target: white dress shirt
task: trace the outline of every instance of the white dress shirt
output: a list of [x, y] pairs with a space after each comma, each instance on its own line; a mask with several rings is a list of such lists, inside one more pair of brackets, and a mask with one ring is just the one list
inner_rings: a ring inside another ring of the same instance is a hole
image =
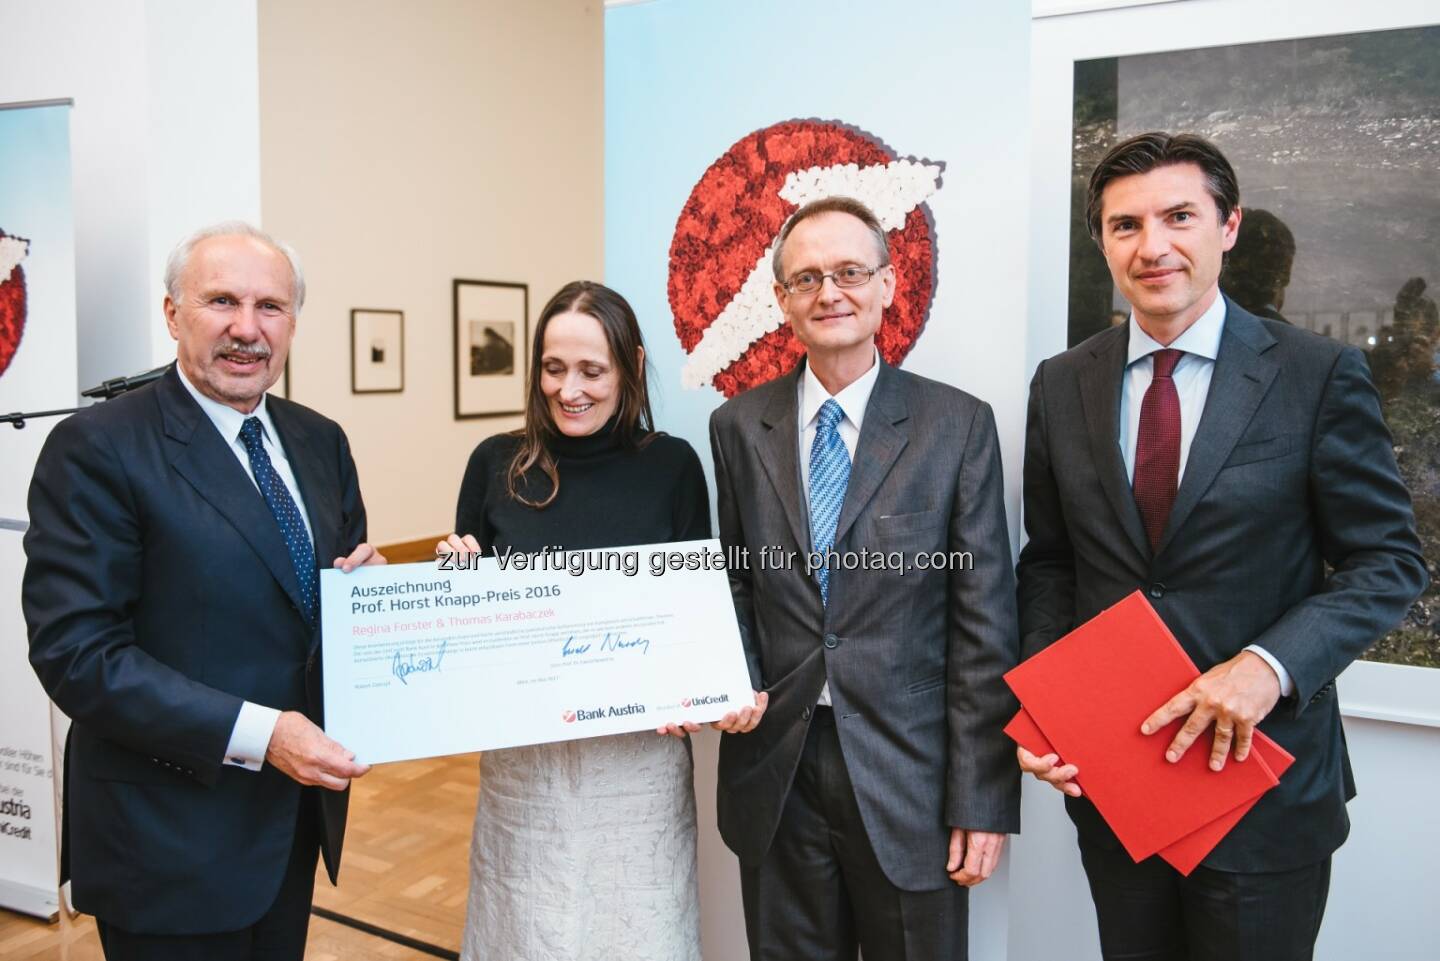
[[[809, 496], [809, 469], [810, 453], [817, 431], [819, 410], [827, 400], [834, 399], [845, 414], [836, 428], [852, 464], [866, 409], [880, 370], [877, 350], [869, 370], [833, 397], [820, 382], [807, 361], [798, 389], [800, 465], [804, 503], [808, 519]], [[822, 688], [817, 704], [827, 706], [832, 705], [827, 681]]]
[[[254, 484], [255, 480], [249, 457], [240, 433], [243, 422], [251, 416], [259, 418], [262, 429], [262, 442], [276, 472], [293, 498], [313, 545], [313, 535], [299, 487], [270, 417], [263, 394], [255, 410], [247, 415], [202, 394], [188, 379], [177, 362], [176, 371], [181, 382], [228, 445]], [[242, 705], [230, 738], [223, 763], [253, 771], [261, 770], [280, 711], [246, 701]]]
[[[1224, 297], [1217, 296], [1213, 304], [1168, 347], [1185, 352], [1174, 369], [1172, 376], [1180, 403], [1181, 429], [1178, 483], [1183, 480], [1189, 453], [1206, 403], [1223, 332], [1226, 309]], [[1153, 353], [1166, 348], [1141, 329], [1132, 314], [1129, 320], [1128, 365], [1122, 383], [1118, 442], [1123, 456], [1128, 480], [1133, 480], [1142, 401], [1153, 379]], [[1294, 691], [1293, 680], [1283, 665], [1264, 648], [1253, 644], [1244, 648], [1261, 656], [1274, 670], [1280, 682], [1282, 697]]]

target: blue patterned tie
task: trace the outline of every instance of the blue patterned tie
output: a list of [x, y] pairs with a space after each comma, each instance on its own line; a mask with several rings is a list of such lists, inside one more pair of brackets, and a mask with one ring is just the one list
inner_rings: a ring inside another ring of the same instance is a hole
[[243, 422], [240, 435], [248, 454], [256, 482], [270, 511], [274, 515], [286, 544], [298, 581], [306, 617], [313, 623], [316, 618], [318, 598], [316, 560], [313, 546], [298, 508], [287, 487], [276, 471], [262, 442], [262, 425], [258, 418], [250, 417]]
[[[835, 399], [827, 399], [819, 411], [817, 428], [810, 452], [809, 469], [809, 505], [812, 551], [822, 554], [832, 548], [835, 534], [851, 471], [851, 462], [845, 446], [838, 432], [838, 425], [845, 414]], [[816, 570], [823, 603], [828, 604], [829, 571], [828, 564], [823, 564]]]

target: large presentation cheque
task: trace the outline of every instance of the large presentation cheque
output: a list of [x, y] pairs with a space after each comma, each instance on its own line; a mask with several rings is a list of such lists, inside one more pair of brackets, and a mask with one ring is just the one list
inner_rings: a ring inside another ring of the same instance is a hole
[[652, 729], [669, 722], [714, 720], [754, 702], [719, 542], [711, 540], [628, 548], [465, 558], [320, 573], [326, 732], [369, 764]]

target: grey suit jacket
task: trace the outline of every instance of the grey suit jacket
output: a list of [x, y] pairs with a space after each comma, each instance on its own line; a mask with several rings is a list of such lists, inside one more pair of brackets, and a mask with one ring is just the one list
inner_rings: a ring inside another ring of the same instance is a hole
[[[718, 493], [720, 537], [727, 548], [747, 548], [751, 564], [731, 572], [731, 585], [754, 685], [771, 693], [768, 713], [752, 734], [725, 736], [720, 755], [719, 827], [727, 843], [746, 864], [762, 860], [772, 843], [821, 688], [828, 678], [843, 753], [871, 844], [887, 877], [902, 890], [934, 890], [950, 883], [944, 870], [950, 828], [1018, 832], [1018, 785], [1011, 747], [1001, 729], [1017, 707], [1001, 677], [1018, 659], [1012, 576], [997, 437], [991, 409], [967, 393], [882, 364], [864, 419], [835, 539], [836, 552], [900, 552], [908, 568], [833, 571], [828, 608], [822, 604], [817, 581], [802, 565], [810, 548], [808, 514], [799, 471], [798, 382], [801, 369], [732, 399], [714, 413], [710, 425]], [[972, 570], [919, 570], [914, 557], [933, 552], [971, 552]], [[757, 553], [767, 547], [798, 555], [795, 565], [760, 570]]]
[[[1203, 863], [1228, 871], [1280, 871], [1315, 863], [1340, 846], [1349, 830], [1344, 802], [1355, 793], [1334, 689], [1334, 677], [1400, 619], [1428, 582], [1407, 491], [1398, 475], [1392, 445], [1363, 354], [1359, 350], [1276, 321], [1258, 319], [1227, 299], [1227, 314], [1209, 393], [1161, 545], [1152, 553], [1135, 504], [1117, 439], [1121, 381], [1126, 364], [1128, 327], [1112, 328], [1041, 364], [1031, 385], [1024, 474], [1026, 543], [1018, 567], [1022, 644], [1027, 657], [1136, 589], [1141, 589], [1202, 672], [1257, 642], [1278, 659], [1295, 679], [1296, 695], [1278, 705], [1260, 728], [1297, 756], [1295, 764]], [[1083, 837], [1105, 844], [1118, 844], [1088, 800], [1066, 801]]]

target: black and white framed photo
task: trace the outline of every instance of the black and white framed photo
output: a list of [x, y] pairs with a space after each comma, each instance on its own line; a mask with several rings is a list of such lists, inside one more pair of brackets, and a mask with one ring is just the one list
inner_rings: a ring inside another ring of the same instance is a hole
[[453, 288], [455, 419], [515, 414], [523, 413], [528, 331], [528, 285], [523, 283], [455, 279]]
[[404, 314], [397, 310], [367, 309], [351, 309], [352, 393], [383, 393], [404, 391]]

